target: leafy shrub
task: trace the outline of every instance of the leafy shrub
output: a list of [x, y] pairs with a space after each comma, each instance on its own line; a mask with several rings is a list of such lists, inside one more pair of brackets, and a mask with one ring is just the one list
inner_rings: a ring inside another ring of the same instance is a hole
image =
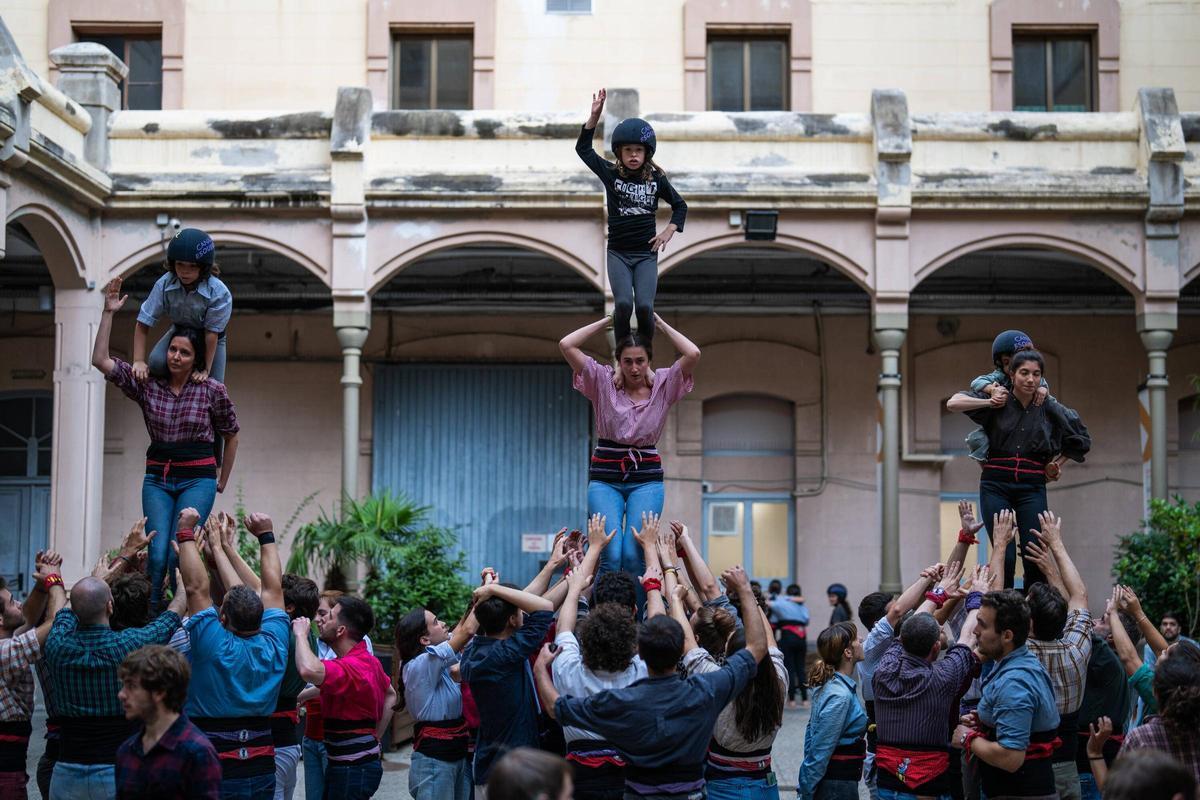
[[1150, 517], [1144, 523], [1143, 530], [1121, 537], [1117, 543], [1112, 573], [1118, 582], [1132, 587], [1138, 595], [1146, 613], [1156, 624], [1167, 612], [1181, 612], [1187, 617], [1183, 622], [1186, 633], [1194, 637], [1200, 629], [1200, 541], [1200, 503], [1190, 505], [1177, 496], [1173, 503], [1161, 500], [1152, 500]]

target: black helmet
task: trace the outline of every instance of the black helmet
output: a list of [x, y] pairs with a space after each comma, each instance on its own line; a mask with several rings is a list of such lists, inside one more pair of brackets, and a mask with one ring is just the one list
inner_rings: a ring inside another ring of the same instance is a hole
[[215, 251], [215, 245], [211, 237], [202, 230], [191, 228], [185, 228], [176, 233], [167, 249], [167, 262], [172, 263], [178, 261], [194, 263], [202, 267], [210, 268], [214, 265]]
[[992, 349], [993, 362], [996, 367], [1002, 368], [1002, 356], [1010, 356], [1022, 350], [1035, 349], [1030, 337], [1023, 332], [1016, 330], [1006, 330], [998, 335], [993, 342]]
[[656, 148], [656, 138], [655, 133], [651, 125], [641, 118], [628, 118], [619, 123], [614, 130], [611, 139], [611, 148], [613, 153], [619, 155], [620, 147], [624, 145], [643, 145], [646, 150], [646, 160], [649, 161], [654, 155]]

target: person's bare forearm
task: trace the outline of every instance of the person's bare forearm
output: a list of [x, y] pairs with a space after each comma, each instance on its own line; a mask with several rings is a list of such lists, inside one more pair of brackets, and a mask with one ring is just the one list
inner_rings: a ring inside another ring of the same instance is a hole
[[295, 644], [295, 662], [297, 671], [301, 678], [315, 687], [319, 687], [324, 681], [326, 672], [323, 663], [313, 651], [307, 636], [294, 636]]
[[396, 688], [390, 684], [385, 699], [382, 715], [377, 725], [375, 736], [382, 744], [384, 736], [392, 720], [397, 697]]
[[674, 347], [680, 354], [681, 369], [685, 375], [691, 375], [701, 356], [700, 348], [692, 342], [683, 334], [671, 326], [660, 316], [655, 314], [657, 325], [667, 334]]
[[489, 584], [488, 590], [492, 595], [500, 598], [510, 603], [526, 613], [533, 613], [539, 611], [554, 611], [553, 604], [544, 597], [521, 590], [496, 584]]
[[976, 737], [971, 743], [971, 748], [974, 755], [990, 765], [1010, 773], [1016, 772], [1024, 763], [1026, 754], [1024, 750], [1010, 750], [996, 742]]
[[722, 593], [713, 574], [689, 535], [681, 539], [684, 552], [684, 559], [694, 586], [703, 601], [713, 600]]
[[236, 434], [224, 435], [225, 444], [221, 468], [221, 473], [219, 481], [219, 485], [222, 489], [226, 486], [233, 470], [238, 448], [238, 435]]
[[110, 355], [110, 345], [111, 331], [114, 313], [106, 309], [101, 316], [94, 343], [92, 357], [92, 364], [106, 376], [110, 374], [116, 365]]
[[146, 362], [147, 340], [147, 336], [150, 328], [141, 322], [137, 322], [134, 329], [133, 340], [132, 355], [134, 362]]
[[548, 670], [544, 666], [537, 664], [534, 670], [536, 687], [542, 708], [551, 719], [557, 720], [555, 707], [559, 694], [554, 685]]
[[229, 563], [232, 567], [240, 583], [260, 592], [262, 587], [260, 578], [245, 561], [236, 547], [236, 539], [232, 546], [225, 547], [223, 542], [219, 548], [225, 555]]
[[1086, 608], [1088, 600], [1086, 585], [1083, 581], [1060, 536], [1054, 540], [1050, 548], [1063, 584], [1066, 590], [1066, 596], [1069, 608]]
[[1136, 620], [1139, 630], [1156, 657], [1160, 657], [1169, 645], [1159, 630], [1143, 611], [1139, 615]]
[[219, 334], [211, 331], [205, 331], [206, 357], [205, 372], [211, 376], [212, 366], [215, 359], [219, 341]]
[[1113, 647], [1117, 654], [1127, 675], [1131, 677], [1136, 672], [1143, 662], [1128, 634], [1118, 612], [1114, 610], [1108, 616], [1109, 625], [1113, 641]]
[[222, 584], [227, 590], [244, 583], [233, 565], [225, 548], [218, 542], [211, 549], [214, 564], [218, 576]]
[[738, 595], [746, 641], [746, 647], [754, 656], [756, 661], [760, 661], [767, 655], [767, 637], [764, 627], [765, 623], [761, 615], [756, 613], [759, 609], [756, 599], [751, 588], [748, 583], [738, 587]]
[[208, 575], [195, 542], [190, 540], [178, 543], [178, 566], [184, 582], [184, 588], [187, 596], [189, 613], [194, 616], [212, 605]]
[[587, 356], [583, 353], [582, 348], [591, 337], [605, 329], [609, 322], [609, 317], [604, 317], [572, 332], [560, 340], [559, 344], [561, 352], [574, 371], [579, 372], [586, 362]]
[[[908, 586], [900, 596], [892, 604], [886, 614], [889, 623], [895, 628], [906, 613], [918, 606], [922, 601], [932, 582], [929, 578], [922, 575], [913, 583]], [[926, 601], [932, 606], [932, 601]], [[933, 610], [923, 608], [920, 610]]]
[[989, 407], [993, 404], [991, 398], [975, 398], [961, 392], [953, 395], [946, 402], [946, 407], [949, 412], [961, 412]]
[[978, 609], [973, 609], [968, 612], [958, 639], [958, 643], [964, 645], [971, 646], [977, 625]]

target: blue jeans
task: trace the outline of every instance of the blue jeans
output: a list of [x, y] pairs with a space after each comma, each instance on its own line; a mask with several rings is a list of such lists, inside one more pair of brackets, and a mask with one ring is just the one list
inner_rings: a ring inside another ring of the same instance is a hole
[[305, 737], [302, 743], [302, 752], [304, 771], [306, 800], [322, 800], [324, 794], [325, 774], [327, 764], [326, 749], [323, 741], [310, 739]]
[[[980, 479], [980, 508], [990, 539], [993, 516], [1001, 510], [1010, 509], [1015, 512], [1018, 535], [1005, 554], [1004, 567], [1004, 588], [1013, 588], [1017, 553], [1016, 541], [1020, 541], [1022, 549], [1030, 541], [1035, 540], [1029, 531], [1040, 529], [1038, 514], [1047, 510], [1046, 485], [1038, 484]], [[1034, 582], [1044, 581], [1045, 577], [1038, 567], [1028, 560], [1024, 560], [1024, 586], [1027, 590]]]
[[[588, 517], [598, 513], [604, 516], [607, 531], [618, 530], [616, 538], [602, 551], [595, 578], [609, 571], [623, 570], [630, 573], [636, 578], [645, 571], [644, 558], [639, 544], [632, 534], [633, 529], [641, 529], [643, 512], [661, 513], [664, 501], [664, 489], [662, 481], [621, 484], [593, 480], [588, 483], [587, 509]], [[642, 594], [639, 585], [639, 599]]]
[[[876, 787], [880, 800], [917, 800], [918, 795], [913, 793], [902, 792], [882, 787]], [[932, 796], [938, 800], [951, 800], [951, 795], [946, 794]], [[922, 797], [928, 797], [928, 795], [919, 795]]]
[[1093, 774], [1089, 772], [1081, 772], [1079, 775], [1079, 780], [1082, 800], [1101, 800], [1101, 792], [1097, 785]]
[[708, 781], [706, 785], [708, 800], [778, 800], [780, 796], [776, 777], [772, 774], [765, 778], [725, 778], [713, 781]]
[[814, 792], [814, 800], [858, 800], [859, 795], [858, 790], [860, 781], [823, 779], [816, 786]]
[[269, 774], [243, 778], [222, 778], [220, 792], [222, 800], [262, 800], [273, 797], [275, 786], [275, 775], [273, 771]]
[[146, 531], [158, 531], [150, 543], [147, 569], [151, 585], [151, 613], [159, 613], [162, 605], [164, 576], [170, 575], [173, 581], [176, 559], [170, 544], [175, 538], [175, 533], [180, 512], [187, 507], [195, 508], [201, 517], [196, 527], [203, 525], [214, 504], [217, 481], [213, 478], [177, 478], [169, 475], [165, 478], [147, 474], [144, 478], [142, 490], [142, 514], [147, 518]]
[[471, 800], [473, 793], [471, 762], [466, 758], [455, 761], [444, 761], [414, 752], [412, 755], [408, 786], [410, 795], [416, 800]]
[[359, 765], [344, 765], [330, 764], [326, 771], [324, 800], [367, 800], [373, 796], [378, 789], [382, 778], [382, 766], [379, 760]]
[[115, 766], [106, 764], [85, 765], [57, 761], [50, 784], [50, 800], [112, 800], [116, 793]]

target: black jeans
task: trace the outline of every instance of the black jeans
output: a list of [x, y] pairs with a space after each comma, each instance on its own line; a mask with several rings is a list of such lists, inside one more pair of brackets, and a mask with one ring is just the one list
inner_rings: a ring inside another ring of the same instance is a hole
[[657, 282], [658, 258], [656, 252], [628, 253], [609, 250], [607, 254], [607, 269], [610, 287], [614, 297], [614, 336], [617, 343], [631, 333], [630, 316], [636, 314], [639, 334], [647, 340], [652, 340], [655, 330], [653, 311]]
[[784, 659], [784, 663], [789, 675], [788, 700], [793, 702], [798, 688], [803, 700], [808, 701], [808, 691], [806, 683], [805, 662], [807, 646], [805, 637], [799, 637], [790, 631], [781, 629], [779, 643]]
[[[1030, 531], [1041, 529], [1037, 515], [1047, 509], [1046, 484], [980, 479], [980, 507], [990, 540], [992, 536], [991, 528], [994, 515], [1007, 508], [1015, 511], [1019, 540], [1023, 549], [1027, 542], [1035, 540]], [[1017, 552], [1015, 540], [1006, 551], [1004, 563], [1004, 588], [1013, 587]], [[1023, 559], [1024, 569], [1024, 586], [1028, 589], [1034, 582], [1045, 581], [1045, 577], [1038, 567], [1027, 559]]]

